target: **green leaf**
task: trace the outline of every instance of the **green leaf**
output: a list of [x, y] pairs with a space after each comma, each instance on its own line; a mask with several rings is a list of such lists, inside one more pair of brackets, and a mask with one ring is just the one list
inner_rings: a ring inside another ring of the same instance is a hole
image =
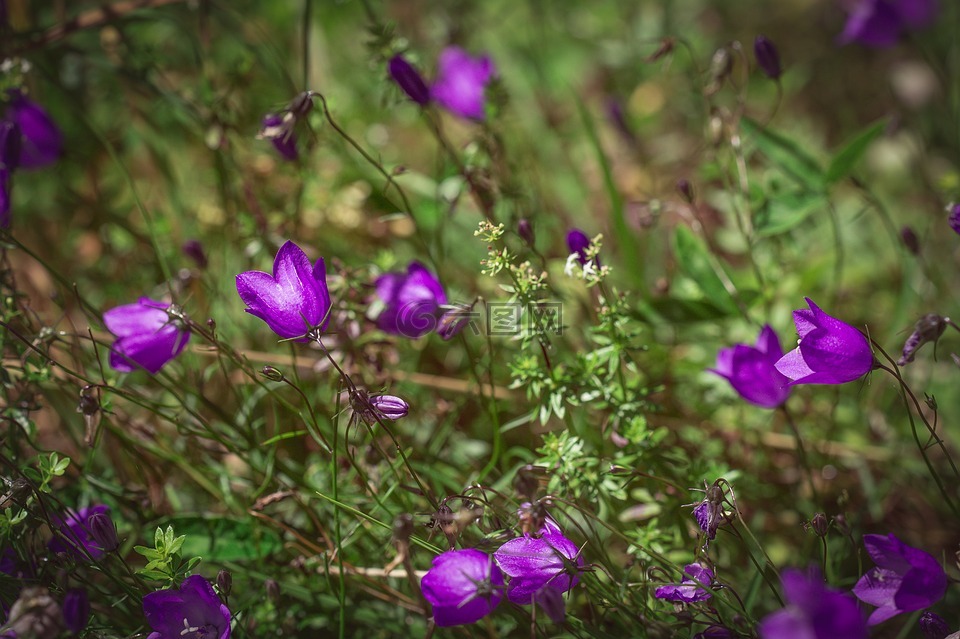
[[887, 120], [881, 120], [869, 126], [849, 140], [833, 157], [826, 173], [825, 179], [828, 184], [832, 184], [848, 176], [873, 141], [882, 134], [887, 125]]
[[749, 118], [743, 117], [740, 122], [741, 128], [758, 150], [774, 165], [806, 189], [812, 191], [820, 192], [824, 190], [824, 175], [820, 164], [806, 151], [790, 138], [763, 127]]
[[182, 516], [172, 520], [178, 531], [185, 533], [186, 539], [182, 544], [181, 551], [185, 557], [201, 556], [204, 560], [217, 563], [263, 558], [280, 550], [282, 543], [280, 536], [272, 530], [257, 525], [256, 519], [211, 518], [200, 516]]
[[737, 306], [733, 298], [726, 288], [711, 259], [707, 247], [693, 233], [687, 226], [677, 226], [674, 237], [674, 252], [682, 270], [696, 283], [706, 298], [716, 306], [729, 314], [737, 313]]
[[807, 191], [798, 190], [774, 195], [756, 213], [754, 219], [754, 227], [758, 236], [767, 237], [783, 233], [799, 225], [815, 211], [826, 206], [826, 202], [820, 194]]

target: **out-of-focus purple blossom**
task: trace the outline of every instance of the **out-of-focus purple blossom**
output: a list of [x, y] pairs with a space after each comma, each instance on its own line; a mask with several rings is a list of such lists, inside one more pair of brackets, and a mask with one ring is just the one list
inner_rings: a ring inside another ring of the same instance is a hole
[[191, 239], [183, 242], [181, 249], [184, 254], [195, 262], [198, 268], [205, 269], [208, 265], [208, 259], [202, 244], [199, 239]]
[[296, 118], [290, 112], [285, 113], [268, 113], [263, 117], [258, 137], [269, 140], [280, 155], [288, 161], [296, 161], [299, 156], [294, 128]]
[[397, 420], [406, 416], [409, 410], [409, 404], [402, 399], [398, 397], [390, 395], [377, 395], [369, 399], [369, 403], [378, 414], [383, 418], [391, 420]]
[[775, 45], [769, 39], [762, 35], [758, 35], [755, 39], [754, 44], [754, 52], [757, 63], [761, 70], [770, 78], [776, 80], [782, 75], [782, 71], [779, 54]]
[[49, 550], [54, 553], [59, 552], [69, 553], [80, 559], [85, 560], [88, 556], [94, 559], [100, 559], [104, 554], [104, 549], [100, 547], [92, 536], [89, 521], [92, 516], [109, 512], [109, 506], [100, 504], [74, 511], [69, 511], [66, 517], [54, 522], [57, 530], [48, 544]]
[[[466, 326], [470, 325], [472, 321], [476, 316], [473, 310], [473, 304], [468, 304], [456, 303], [450, 306], [440, 317], [437, 328], [437, 333], [443, 340], [448, 341], [460, 333]], [[474, 326], [474, 332], [476, 335], [478, 329]]]
[[689, 576], [683, 579], [680, 584], [670, 584], [662, 586], [656, 588], [654, 595], [657, 598], [675, 602], [691, 603], [704, 601], [712, 597], [712, 593], [708, 589], [714, 580], [714, 573], [708, 568], [698, 563], [693, 563], [684, 567], [684, 573]]
[[21, 133], [19, 160], [15, 168], [31, 169], [45, 167], [57, 161], [62, 154], [63, 146], [63, 136], [56, 124], [45, 110], [38, 104], [25, 97], [21, 91], [14, 89], [7, 92], [9, 99], [5, 119], [16, 124]]
[[143, 610], [152, 632], [146, 639], [201, 639], [229, 639], [231, 630], [231, 614], [226, 605], [222, 604], [210, 583], [200, 575], [193, 575], [186, 578], [181, 584], [179, 590], [170, 589], [150, 593], [143, 598]]
[[948, 222], [952, 230], [958, 234], [960, 234], [960, 202], [949, 206], [949, 213]]
[[585, 265], [589, 260], [587, 254], [587, 250], [591, 243], [590, 239], [585, 232], [578, 228], [573, 228], [567, 233], [566, 240], [567, 246], [570, 254], [577, 254], [577, 259], [581, 265]]
[[863, 575], [854, 587], [853, 592], [861, 601], [877, 607], [869, 617], [868, 625], [875, 625], [902, 613], [926, 608], [936, 603], [944, 596], [948, 584], [947, 576], [939, 562], [930, 554], [905, 544], [892, 534], [886, 535], [864, 535], [864, 545], [876, 566]]
[[920, 254], [921, 247], [919, 238], [914, 230], [909, 226], [905, 225], [900, 228], [900, 237], [905, 247], [911, 254], [916, 256]]
[[108, 330], [118, 338], [114, 343], [110, 355], [110, 366], [119, 372], [132, 372], [141, 367], [154, 375], [168, 362], [182, 352], [190, 338], [189, 329], [183, 326], [182, 322], [171, 317], [167, 310], [171, 304], [141, 296], [138, 302], [113, 308], [104, 313], [104, 322]]
[[236, 275], [236, 288], [246, 307], [245, 311], [263, 320], [279, 336], [284, 339], [303, 338], [311, 331], [325, 329], [329, 320], [331, 302], [327, 286], [324, 259], [320, 258], [313, 266], [303, 250], [291, 241], [286, 241], [275, 256], [273, 275], [260, 271], [248, 271]]
[[525, 218], [519, 218], [517, 225], [517, 231], [519, 236], [529, 245], [533, 246], [535, 239], [535, 235], [533, 227], [529, 219]]
[[894, 46], [905, 31], [924, 27], [934, 20], [939, 9], [937, 0], [859, 0], [851, 10], [843, 31], [838, 39], [840, 44], [855, 42], [867, 46], [880, 48]]
[[787, 605], [784, 609], [773, 613], [761, 620], [758, 629], [761, 639], [867, 639], [867, 628], [854, 599], [846, 594], [826, 587], [818, 570], [812, 570], [807, 573], [796, 570], [785, 570], [782, 574], [783, 589]]
[[389, 333], [416, 339], [421, 337], [437, 328], [442, 312], [441, 306], [447, 303], [446, 295], [438, 279], [419, 262], [415, 261], [409, 264], [406, 273], [390, 272], [378, 277], [375, 284], [377, 297], [383, 302], [384, 306], [376, 321], [379, 328]]
[[90, 617], [91, 609], [89, 599], [85, 590], [81, 589], [71, 589], [65, 594], [61, 608], [65, 624], [68, 630], [74, 634], [78, 634], [86, 627]]
[[508, 599], [515, 604], [526, 605], [536, 603], [542, 607], [554, 621], [564, 618], [563, 600], [543, 591], [551, 589], [561, 594], [573, 588], [579, 581], [578, 573], [584, 564], [576, 545], [562, 534], [555, 522], [546, 516], [538, 537], [527, 535], [506, 542], [493, 554], [502, 571], [511, 577], [507, 593]]
[[718, 352], [716, 367], [708, 370], [726, 379], [743, 399], [755, 405], [766, 408], [775, 408], [783, 404], [790, 395], [790, 380], [778, 370], [776, 364], [784, 355], [777, 335], [769, 325], [764, 325], [757, 340], [755, 347], [744, 344], [737, 344], [733, 347], [722, 349]]
[[717, 530], [722, 520], [722, 504], [713, 503], [709, 498], [704, 500], [694, 508], [693, 513], [699, 527], [706, 535], [708, 540], [715, 540]]
[[935, 613], [927, 611], [923, 613], [920, 618], [918, 623], [926, 639], [947, 639], [950, 634], [950, 629], [946, 621], [941, 617]]
[[438, 59], [437, 75], [431, 88], [431, 96], [437, 103], [450, 112], [463, 117], [476, 120], [483, 120], [485, 116], [485, 89], [496, 73], [495, 66], [489, 56], [472, 57], [461, 48], [453, 46], [445, 49]]
[[733, 631], [721, 625], [711, 625], [703, 631], [696, 634], [693, 639], [735, 639], [736, 636]]
[[431, 97], [430, 90], [420, 73], [401, 55], [396, 55], [388, 62], [388, 73], [410, 99], [421, 106], [429, 104]]
[[855, 328], [825, 313], [810, 298], [805, 298], [810, 308], [794, 311], [794, 319], [799, 337], [798, 347], [786, 354], [776, 362], [776, 369], [790, 380], [789, 384], [840, 384], [859, 379], [874, 367], [874, 359], [867, 338]]
[[433, 608], [434, 620], [438, 626], [453, 626], [474, 623], [494, 610], [502, 598], [503, 575], [490, 556], [476, 549], [447, 551], [433, 558], [431, 569], [422, 577], [421, 588], [424, 596]]

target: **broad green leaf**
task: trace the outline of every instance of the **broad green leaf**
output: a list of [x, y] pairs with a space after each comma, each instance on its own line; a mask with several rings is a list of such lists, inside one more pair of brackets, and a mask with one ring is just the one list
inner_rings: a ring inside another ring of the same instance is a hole
[[849, 140], [833, 157], [826, 173], [825, 179], [828, 185], [834, 183], [848, 176], [856, 164], [861, 158], [871, 143], [882, 134], [887, 125], [886, 120], [881, 120], [869, 126]]
[[185, 534], [186, 538], [180, 550], [184, 557], [200, 556], [205, 560], [218, 563], [228, 561], [239, 561], [262, 558], [278, 551], [282, 545], [282, 540], [276, 533], [262, 526], [257, 526], [255, 521], [249, 519], [209, 518], [198, 516], [183, 516], [171, 520], [177, 531]]
[[742, 130], [752, 144], [774, 165], [797, 182], [807, 190], [819, 192], [824, 189], [824, 175], [821, 166], [808, 152], [803, 149], [793, 140], [779, 133], [763, 127], [754, 121], [746, 117], [741, 119], [740, 124]]
[[756, 213], [754, 219], [754, 229], [759, 236], [766, 237], [777, 235], [785, 232], [800, 224], [815, 211], [827, 205], [822, 195], [806, 191], [799, 190], [774, 195]]
[[682, 269], [698, 286], [706, 298], [716, 306], [727, 314], [737, 313], [737, 306], [733, 298], [726, 288], [711, 259], [707, 248], [693, 233], [690, 229], [684, 226], [678, 226], [674, 236], [674, 252]]

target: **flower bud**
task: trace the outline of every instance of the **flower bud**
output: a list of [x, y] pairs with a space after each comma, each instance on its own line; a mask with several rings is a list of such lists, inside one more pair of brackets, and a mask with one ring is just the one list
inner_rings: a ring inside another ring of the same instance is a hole
[[421, 106], [426, 106], [430, 101], [430, 92], [424, 80], [414, 67], [400, 55], [396, 55], [388, 62], [388, 72], [393, 79], [410, 99]]
[[392, 420], [397, 420], [407, 415], [410, 406], [405, 401], [398, 397], [390, 395], [380, 395], [369, 398], [369, 403], [381, 417]]
[[902, 351], [902, 355], [897, 364], [901, 366], [913, 361], [916, 353], [923, 345], [929, 342], [936, 343], [944, 332], [947, 326], [947, 320], [937, 314], [931, 313], [922, 317], [916, 324], [913, 332], [906, 341]]
[[782, 72], [779, 55], [777, 49], [774, 44], [763, 35], [759, 35], [755, 38], [754, 47], [754, 53], [758, 65], [765, 74], [770, 78], [776, 80], [781, 76]]
[[232, 576], [230, 572], [222, 568], [218, 573], [216, 579], [217, 586], [221, 594], [225, 597], [229, 597], [232, 590]]
[[915, 256], [919, 255], [920, 251], [920, 244], [919, 239], [913, 229], [908, 226], [903, 226], [900, 230], [900, 234], [901, 240], [909, 252]]
[[692, 205], [695, 200], [695, 193], [691, 184], [687, 179], [679, 179], [676, 183], [676, 188], [679, 193], [687, 203]]
[[517, 231], [521, 238], [530, 245], [534, 245], [535, 237], [534, 232], [531, 222], [526, 218], [521, 218], [518, 222], [517, 227]]
[[269, 578], [264, 581], [267, 597], [272, 603], [277, 604], [280, 598], [280, 589], [279, 584], [274, 580]]
[[86, 523], [90, 533], [90, 536], [96, 545], [107, 552], [113, 552], [119, 547], [119, 543], [116, 528], [110, 517], [104, 512], [96, 512], [89, 517]]
[[820, 537], [825, 537], [829, 527], [829, 523], [824, 513], [818, 511], [810, 521], [810, 526], [814, 533]]
[[61, 608], [65, 624], [68, 630], [74, 634], [78, 634], [87, 626], [90, 616], [91, 609], [88, 596], [85, 590], [79, 589], [71, 589], [65, 594]]
[[935, 613], [930, 612], [926, 612], [919, 618], [919, 625], [924, 634], [927, 639], [946, 639], [950, 633], [950, 629], [945, 620]]
[[261, 369], [260, 374], [267, 379], [271, 381], [278, 382], [284, 381], [284, 376], [282, 372], [278, 369], [274, 367], [270, 366], [266, 366]]
[[196, 239], [192, 239], [184, 242], [181, 248], [182, 252], [188, 257], [192, 259], [200, 269], [205, 269], [208, 264], [208, 259], [200, 241]]
[[457, 335], [468, 325], [475, 316], [473, 312], [473, 304], [468, 305], [464, 304], [456, 304], [454, 307], [448, 310], [440, 317], [436, 331], [443, 340], [448, 341]]

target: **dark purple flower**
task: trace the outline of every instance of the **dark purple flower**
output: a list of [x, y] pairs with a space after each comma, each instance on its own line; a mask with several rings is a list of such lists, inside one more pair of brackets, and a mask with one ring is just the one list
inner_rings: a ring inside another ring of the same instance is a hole
[[395, 55], [388, 63], [389, 74], [409, 98], [421, 106], [426, 106], [430, 101], [430, 91], [423, 78], [413, 66], [401, 55]]
[[[562, 534], [554, 521], [546, 517], [538, 536], [524, 535], [503, 544], [493, 555], [503, 572], [511, 577], [507, 593], [509, 600], [515, 604], [526, 605], [536, 603], [542, 607], [555, 622], [564, 618], [563, 598], [554, 596], [568, 591], [579, 582], [578, 572], [583, 565], [583, 560], [576, 545]], [[556, 593], [546, 593], [551, 589]]]
[[92, 514], [89, 518], [87, 523], [91, 537], [97, 546], [107, 552], [111, 552], [115, 550], [119, 547], [119, 542], [115, 525], [108, 514], [105, 511]]
[[434, 330], [443, 312], [441, 306], [447, 304], [447, 298], [441, 285], [437, 278], [419, 262], [415, 261], [409, 264], [406, 273], [387, 272], [376, 279], [376, 295], [386, 305], [377, 318], [377, 326], [386, 332], [416, 339]]
[[888, 47], [897, 43], [903, 31], [923, 27], [934, 19], [938, 11], [938, 0], [859, 0], [850, 13], [842, 33], [839, 37], [840, 44], [855, 42], [872, 47]]
[[285, 339], [302, 338], [310, 331], [316, 329], [323, 330], [328, 323], [331, 304], [326, 278], [324, 261], [322, 257], [311, 267], [310, 261], [302, 249], [291, 241], [286, 241], [275, 256], [273, 275], [259, 271], [248, 271], [236, 275], [236, 288], [246, 307], [245, 311], [263, 320], [276, 334]]
[[684, 567], [684, 572], [690, 578], [684, 578], [680, 584], [671, 584], [657, 587], [654, 594], [655, 598], [676, 602], [692, 603], [704, 601], [712, 597], [712, 593], [708, 589], [714, 580], [714, 573], [708, 568], [698, 563], [693, 563]]
[[864, 535], [864, 545], [873, 560], [877, 565], [862, 576], [853, 589], [853, 594], [863, 602], [879, 607], [868, 618], [868, 625], [876, 625], [898, 614], [926, 608], [936, 603], [944, 596], [947, 585], [947, 576], [940, 564], [934, 557], [923, 551], [906, 545], [893, 534], [886, 535]]
[[782, 70], [778, 51], [775, 45], [763, 35], [759, 35], [755, 38], [754, 47], [754, 53], [758, 65], [765, 74], [770, 78], [776, 80], [781, 76]]
[[587, 249], [590, 245], [591, 241], [589, 237], [579, 228], [573, 228], [567, 233], [566, 240], [567, 245], [570, 254], [577, 254], [579, 263], [584, 265], [588, 262]]
[[864, 335], [855, 328], [825, 313], [810, 298], [804, 298], [810, 308], [794, 311], [794, 319], [799, 338], [798, 347], [785, 355], [776, 363], [776, 369], [790, 380], [789, 384], [840, 384], [859, 379], [873, 368], [874, 360], [869, 343]]
[[294, 129], [296, 119], [290, 112], [285, 113], [269, 113], [264, 116], [258, 137], [270, 140], [278, 153], [287, 160], [294, 161], [299, 157]]
[[788, 606], [767, 616], [760, 622], [758, 629], [761, 639], [867, 639], [867, 628], [854, 599], [846, 594], [826, 587], [819, 572], [815, 569], [807, 573], [797, 570], [787, 570], [782, 573], [783, 590]]
[[431, 569], [422, 577], [421, 586], [424, 597], [432, 606], [436, 626], [452, 626], [474, 623], [494, 610], [502, 597], [503, 575], [490, 556], [476, 549], [447, 551], [433, 558]]
[[391, 420], [397, 420], [407, 415], [409, 408], [409, 404], [402, 399], [398, 397], [390, 395], [378, 395], [370, 398], [369, 403], [378, 414], [383, 418]]
[[208, 264], [208, 259], [201, 242], [196, 239], [191, 239], [184, 242], [181, 247], [182, 252], [187, 256], [193, 260], [200, 269], [205, 269]]
[[26, 169], [41, 168], [57, 161], [62, 153], [63, 137], [57, 125], [42, 107], [27, 98], [18, 90], [9, 90], [8, 94], [10, 101], [8, 105], [5, 119], [15, 123], [19, 128], [21, 133], [19, 163], [15, 166]]
[[154, 375], [169, 361], [182, 352], [190, 338], [190, 332], [181, 322], [171, 317], [167, 310], [171, 304], [141, 296], [138, 302], [113, 308], [104, 313], [104, 322], [108, 330], [119, 338], [114, 342], [110, 355], [110, 365], [116, 370], [122, 372], [132, 372], [141, 367]]
[[65, 594], [61, 608], [65, 624], [68, 630], [74, 634], [78, 634], [86, 627], [89, 620], [91, 611], [89, 599], [85, 590], [79, 589], [71, 589]]
[[929, 612], [924, 612], [919, 619], [919, 625], [926, 639], [946, 639], [951, 634], [950, 629], [946, 621], [941, 617], [935, 613]]
[[784, 355], [777, 335], [769, 325], [764, 325], [757, 340], [755, 347], [744, 344], [737, 344], [733, 347], [722, 349], [718, 352], [716, 366], [708, 371], [725, 378], [743, 399], [755, 405], [766, 408], [776, 408], [785, 402], [790, 394], [789, 380], [777, 369], [776, 364]]
[[96, 514], [109, 512], [109, 506], [100, 504], [84, 508], [78, 511], [68, 511], [66, 518], [59, 518], [54, 522], [57, 529], [53, 537], [48, 544], [49, 551], [56, 553], [60, 552], [69, 553], [80, 559], [85, 559], [89, 556], [94, 559], [100, 559], [104, 554], [104, 549], [98, 545], [93, 536], [89, 523], [90, 518]]
[[721, 625], [711, 625], [701, 632], [696, 634], [693, 639], [735, 639], [736, 635], [729, 629]]
[[143, 599], [143, 610], [149, 625], [153, 631], [146, 639], [230, 639], [231, 612], [220, 600], [209, 582], [201, 576], [193, 575], [186, 578], [181, 584], [179, 590], [162, 590], [148, 594]]
[[463, 117], [478, 120], [484, 120], [485, 88], [497, 72], [492, 61], [488, 56], [473, 58], [461, 48], [453, 46], [445, 49], [439, 57], [437, 75], [431, 89], [431, 96], [439, 104], [450, 112]]
[[960, 203], [950, 205], [949, 209], [950, 213], [948, 220], [950, 227], [958, 234], [960, 234]]

